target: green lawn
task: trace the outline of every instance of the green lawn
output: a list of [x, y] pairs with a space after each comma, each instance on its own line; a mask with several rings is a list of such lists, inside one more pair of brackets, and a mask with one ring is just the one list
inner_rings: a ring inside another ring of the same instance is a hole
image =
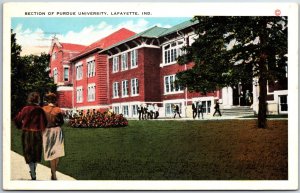
[[[287, 120], [268, 120], [268, 129], [256, 129], [256, 120], [189, 121], [135, 121], [131, 120], [128, 127], [117, 128], [77, 129], [64, 126], [66, 156], [62, 158], [59, 164], [59, 171], [80, 180], [288, 180], [288, 153]], [[12, 149], [21, 154], [20, 131], [12, 127]]]

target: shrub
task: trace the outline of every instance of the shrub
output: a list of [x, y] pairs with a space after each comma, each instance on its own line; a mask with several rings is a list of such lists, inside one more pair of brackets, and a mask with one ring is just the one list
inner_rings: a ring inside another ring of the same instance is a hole
[[71, 127], [78, 128], [99, 128], [116, 127], [120, 127], [127, 126], [128, 124], [128, 120], [121, 114], [116, 114], [108, 112], [103, 113], [99, 112], [92, 114], [87, 114], [83, 115], [83, 114], [74, 116], [69, 119], [69, 124]]

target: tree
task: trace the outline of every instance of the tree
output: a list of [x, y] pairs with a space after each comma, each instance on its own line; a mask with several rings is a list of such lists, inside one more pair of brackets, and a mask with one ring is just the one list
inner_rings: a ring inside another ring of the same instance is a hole
[[21, 46], [16, 43], [16, 34], [12, 32], [11, 37], [11, 111], [13, 117], [26, 103], [27, 95], [31, 92], [35, 91], [40, 93], [41, 97], [41, 104], [43, 101], [43, 97], [45, 93], [50, 91], [55, 92], [56, 90], [56, 86], [53, 81], [53, 79], [49, 77], [49, 72], [48, 70], [50, 58], [49, 54], [41, 53], [41, 56], [34, 55], [24, 56], [20, 56]]
[[195, 66], [191, 69], [177, 73], [177, 83], [188, 88], [189, 91], [194, 91], [204, 93], [214, 91], [226, 86], [232, 86], [237, 84], [241, 81], [251, 83], [254, 77], [258, 79], [259, 87], [259, 99], [258, 128], [266, 128], [266, 121], [267, 81], [272, 81], [284, 78], [286, 73], [285, 69], [287, 65], [287, 17], [248, 17], [242, 16], [234, 17], [209, 17], [195, 16], [194, 21], [198, 23], [195, 32], [198, 36], [193, 44], [183, 48], [185, 54], [178, 57], [178, 63], [182, 65], [192, 61], [194, 62]]

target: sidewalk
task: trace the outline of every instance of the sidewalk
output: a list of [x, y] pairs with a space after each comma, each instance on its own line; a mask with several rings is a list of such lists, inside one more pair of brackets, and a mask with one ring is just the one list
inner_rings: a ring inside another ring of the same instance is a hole
[[[12, 151], [11, 152], [11, 179], [14, 180], [31, 180], [31, 178], [29, 172], [29, 168], [25, 161], [24, 157]], [[37, 172], [37, 180], [51, 180], [51, 172], [50, 168], [40, 164], [38, 164], [36, 174]], [[76, 179], [56, 171], [58, 180], [76, 180]]]

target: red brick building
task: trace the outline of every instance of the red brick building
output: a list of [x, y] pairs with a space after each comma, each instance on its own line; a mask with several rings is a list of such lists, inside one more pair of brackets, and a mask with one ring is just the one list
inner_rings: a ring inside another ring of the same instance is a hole
[[[72, 86], [72, 103], [65, 97], [59, 101], [68, 100], [60, 103], [62, 107], [71, 109], [70, 102], [73, 109], [97, 109], [106, 110], [111, 107], [114, 112], [123, 114], [127, 117], [137, 117], [137, 109], [140, 104], [158, 104], [161, 117], [169, 117], [173, 115], [171, 107], [174, 104], [179, 106], [183, 116], [191, 117], [192, 111], [191, 106], [192, 102], [201, 101], [204, 108], [204, 114], [208, 116], [212, 115], [215, 101], [218, 100], [221, 102], [221, 108], [231, 108], [232, 106], [251, 105], [242, 103], [240, 99], [240, 93], [253, 93], [253, 103], [251, 107], [255, 111], [257, 111], [258, 103], [258, 88], [256, 84], [244, 85], [240, 84], [233, 88], [229, 87], [210, 93], [204, 96], [199, 93], [192, 93], [181, 87], [175, 85], [176, 73], [193, 67], [193, 63], [179, 66], [175, 58], [183, 53], [181, 49], [184, 45], [191, 45], [196, 37], [194, 30], [197, 24], [196, 22], [187, 21], [170, 28], [153, 27], [137, 34], [124, 28], [86, 47], [74, 56], [68, 58], [68, 64], [72, 64], [70, 75], [72, 75], [68, 83]], [[268, 101], [269, 113], [275, 114], [282, 113], [287, 113], [287, 86], [280, 87], [281, 83], [270, 84], [268, 92], [270, 101]], [[54, 75], [55, 65], [51, 60], [51, 71]], [[56, 69], [63, 70], [62, 66]], [[53, 48], [52, 55], [56, 52]]]
[[73, 79], [74, 75], [73, 70], [73, 66], [70, 59], [79, 53], [87, 47], [85, 46], [76, 44], [64, 43], [59, 42], [57, 38], [54, 38], [50, 49], [50, 56], [51, 54], [50, 63], [50, 76], [53, 77], [54, 81], [58, 86], [57, 92], [59, 96], [58, 99], [58, 105], [64, 108], [69, 109], [73, 108], [74, 105], [72, 101], [73, 97]]

